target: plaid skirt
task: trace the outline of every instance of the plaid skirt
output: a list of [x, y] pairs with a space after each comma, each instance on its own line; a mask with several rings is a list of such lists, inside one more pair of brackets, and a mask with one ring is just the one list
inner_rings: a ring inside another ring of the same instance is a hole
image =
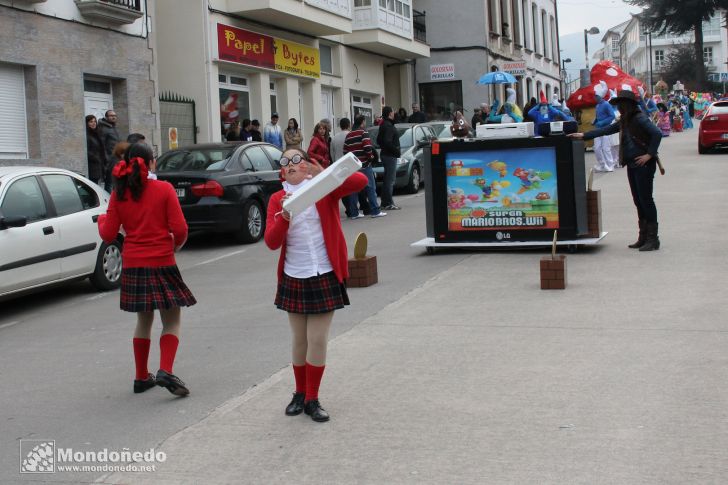
[[350, 304], [345, 285], [339, 282], [333, 271], [325, 274], [303, 279], [294, 278], [284, 273], [279, 281], [275, 301], [276, 308], [292, 313], [309, 314], [329, 313]]
[[147, 312], [159, 309], [170, 309], [176, 307], [195, 305], [196, 300], [184, 282], [176, 265], [175, 266], [126, 268], [122, 269], [121, 282], [120, 309], [129, 312]]

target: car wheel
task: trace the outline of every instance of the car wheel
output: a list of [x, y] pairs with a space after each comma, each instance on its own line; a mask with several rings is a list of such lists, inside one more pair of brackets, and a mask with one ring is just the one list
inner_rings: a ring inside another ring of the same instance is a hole
[[416, 162], [413, 166], [411, 173], [409, 181], [406, 187], [406, 192], [413, 194], [418, 192], [420, 187], [421, 179], [421, 173], [419, 165]]
[[95, 270], [89, 279], [93, 286], [102, 291], [107, 291], [115, 289], [119, 287], [120, 283], [122, 268], [121, 243], [118, 240], [108, 244], [103, 242], [98, 253]]
[[263, 213], [262, 204], [256, 200], [251, 199], [246, 202], [243, 207], [241, 226], [238, 231], [236, 231], [234, 235], [236, 242], [241, 243], [253, 243], [259, 240], [262, 236], [264, 232], [264, 226], [265, 222]]
[[701, 144], [702, 143], [698, 142], [698, 150], [699, 154], [704, 154], [708, 153], [709, 149]]

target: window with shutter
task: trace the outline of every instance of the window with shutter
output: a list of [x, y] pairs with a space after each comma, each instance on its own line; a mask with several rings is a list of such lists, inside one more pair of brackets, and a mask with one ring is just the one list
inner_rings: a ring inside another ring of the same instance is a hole
[[25, 92], [24, 85], [24, 76], [22, 67], [8, 64], [0, 63], [0, 159], [28, 159], [28, 149]]

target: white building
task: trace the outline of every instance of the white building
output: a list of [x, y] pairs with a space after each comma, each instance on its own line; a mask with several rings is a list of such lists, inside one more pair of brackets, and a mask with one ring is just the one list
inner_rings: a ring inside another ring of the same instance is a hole
[[[156, 0], [159, 53], [159, 88], [196, 101], [197, 142], [220, 141], [226, 126], [236, 119], [259, 119], [262, 126], [269, 121], [272, 112], [279, 112], [281, 125], [286, 126], [289, 118], [297, 119], [307, 141], [312, 134], [314, 125], [323, 118], [329, 118], [337, 131], [340, 117], [352, 118], [360, 112], [372, 120], [385, 104], [408, 104], [414, 100], [412, 59], [429, 56], [429, 46], [416, 38], [413, 0], [211, 0], [206, 2], [182, 2], [171, 0]], [[189, 3], [200, 5], [188, 8]]]
[[463, 106], [468, 114], [483, 102], [491, 102], [495, 95], [503, 102], [503, 86], [493, 87], [474, 84], [479, 77], [493, 69], [511, 72], [517, 79], [518, 104], [523, 105], [542, 90], [550, 100], [552, 93], [560, 92], [560, 61], [557, 25], [557, 8], [554, 0], [460, 0], [456, 2], [443, 2], [439, 0], [419, 0], [418, 4], [427, 12], [427, 39], [430, 45], [430, 59], [417, 62], [416, 73], [420, 104], [431, 117], [447, 117], [453, 106]]
[[[653, 84], [659, 80], [668, 55], [679, 44], [692, 44], [694, 40], [694, 34], [690, 33], [679, 36], [671, 34], [654, 34], [646, 33], [637, 16], [633, 16], [627, 24], [620, 40], [620, 56], [623, 69], [629, 74], [649, 82], [649, 77], [651, 67]], [[726, 29], [721, 27], [724, 12], [719, 12], [708, 21], [703, 22], [703, 59], [706, 65], [708, 73], [724, 72], [728, 70], [725, 61], [728, 55], [728, 39]]]
[[600, 41], [602, 45], [598, 52], [594, 56], [599, 60], [610, 60], [622, 68], [620, 53], [620, 41], [624, 32], [630, 21], [627, 20], [607, 30]]

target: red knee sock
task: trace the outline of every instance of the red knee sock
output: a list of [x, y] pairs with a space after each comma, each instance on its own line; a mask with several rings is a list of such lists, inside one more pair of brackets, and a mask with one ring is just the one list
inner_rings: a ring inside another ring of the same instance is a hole
[[307, 362], [305, 363], [306, 374], [306, 384], [305, 386], [306, 390], [305, 401], [307, 402], [313, 400], [318, 399], [318, 392], [320, 384], [325, 368], [325, 366], [315, 366]]
[[294, 374], [295, 382], [295, 393], [306, 393], [306, 365], [297, 366], [292, 364]]
[[135, 338], [133, 340], [133, 347], [136, 370], [136, 380], [146, 380], [149, 374], [147, 366], [151, 340], [144, 338]]
[[177, 336], [170, 334], [163, 334], [160, 338], [160, 369], [172, 375], [174, 361], [179, 342]]

